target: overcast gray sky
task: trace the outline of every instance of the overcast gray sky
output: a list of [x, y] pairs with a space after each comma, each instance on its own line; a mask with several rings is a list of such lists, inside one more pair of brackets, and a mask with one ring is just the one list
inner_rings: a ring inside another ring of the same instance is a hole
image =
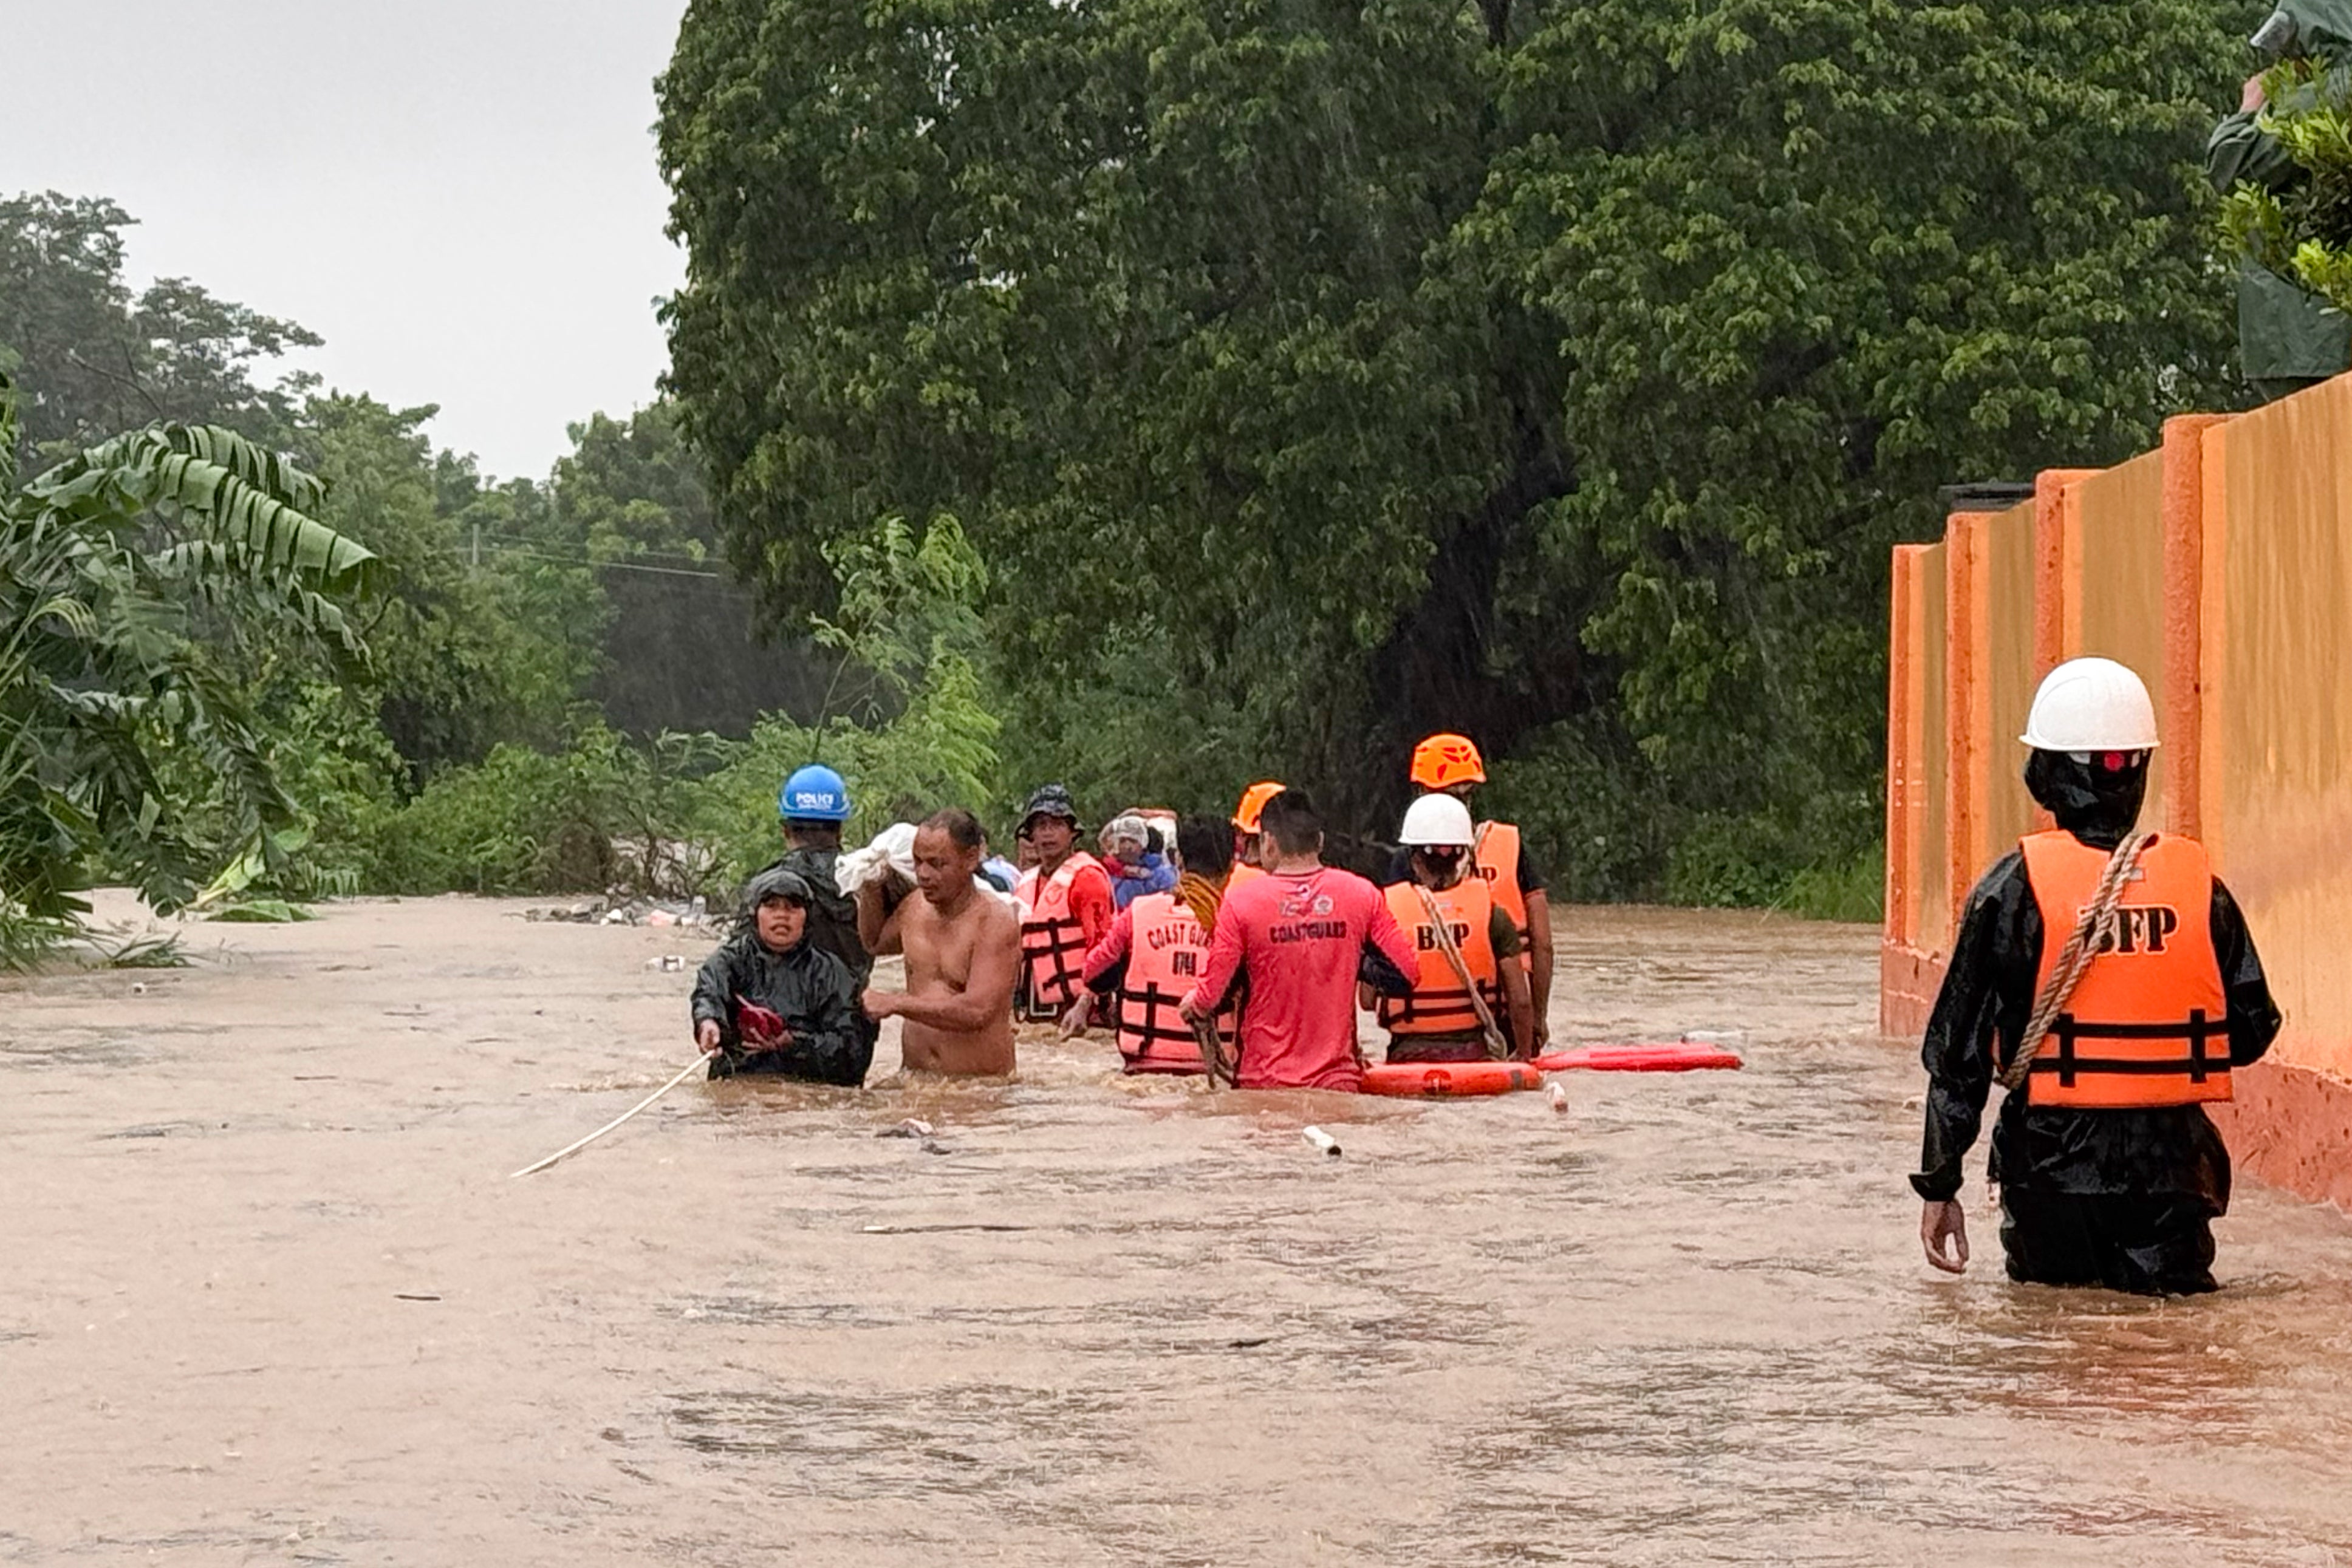
[[667, 356], [652, 304], [682, 277], [682, 256], [662, 235], [667, 202], [652, 152], [653, 77], [667, 65], [684, 0], [0, 0], [7, 113], [0, 135], [0, 193], [46, 189], [114, 198], [141, 221], [128, 240], [132, 282], [184, 275], [221, 296], [304, 324], [328, 340], [301, 360], [334, 386], [403, 405], [437, 402], [436, 442], [477, 455], [492, 474], [541, 476], [565, 446], [564, 424], [599, 409], [619, 413], [649, 399]]

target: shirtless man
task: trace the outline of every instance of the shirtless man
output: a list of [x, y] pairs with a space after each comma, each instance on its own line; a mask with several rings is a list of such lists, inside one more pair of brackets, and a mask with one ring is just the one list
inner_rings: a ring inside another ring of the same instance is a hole
[[1020, 959], [1019, 919], [1005, 903], [983, 894], [974, 881], [983, 844], [981, 826], [969, 811], [950, 808], [935, 814], [919, 826], [913, 849], [920, 896], [906, 896], [886, 913], [882, 888], [872, 883], [858, 893], [860, 933], [877, 956], [904, 953], [908, 983], [905, 993], [866, 989], [862, 1002], [866, 1015], [877, 1021], [895, 1016], [902, 1019], [902, 1063], [909, 1070], [963, 1075], [1008, 1075], [1016, 1068], [1011, 1002]]

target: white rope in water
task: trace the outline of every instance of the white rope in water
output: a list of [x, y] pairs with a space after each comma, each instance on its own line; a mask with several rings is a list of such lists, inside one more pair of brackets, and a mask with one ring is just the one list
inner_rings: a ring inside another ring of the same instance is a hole
[[519, 1178], [544, 1169], [579, 1151], [606, 1134], [617, 1128], [653, 1104], [698, 1070], [705, 1068], [710, 1060], [709, 1056], [699, 1056], [667, 1082], [631, 1109], [583, 1137], [548, 1156], [512, 1174], [511, 1179]]

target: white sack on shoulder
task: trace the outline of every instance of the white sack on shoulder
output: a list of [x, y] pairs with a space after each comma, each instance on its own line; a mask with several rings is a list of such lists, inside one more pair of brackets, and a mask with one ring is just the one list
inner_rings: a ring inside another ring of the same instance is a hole
[[912, 850], [917, 831], [912, 824], [900, 822], [885, 829], [868, 846], [842, 852], [835, 862], [835, 882], [844, 894], [854, 895], [866, 885], [879, 879], [885, 869], [895, 870], [910, 885], [916, 874]]

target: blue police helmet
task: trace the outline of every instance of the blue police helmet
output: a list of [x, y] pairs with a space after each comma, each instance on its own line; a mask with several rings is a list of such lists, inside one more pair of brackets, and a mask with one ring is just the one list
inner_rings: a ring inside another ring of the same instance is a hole
[[814, 764], [799, 768], [787, 779], [779, 794], [778, 810], [782, 819], [831, 822], [845, 822], [852, 812], [848, 789], [840, 775], [829, 768]]

